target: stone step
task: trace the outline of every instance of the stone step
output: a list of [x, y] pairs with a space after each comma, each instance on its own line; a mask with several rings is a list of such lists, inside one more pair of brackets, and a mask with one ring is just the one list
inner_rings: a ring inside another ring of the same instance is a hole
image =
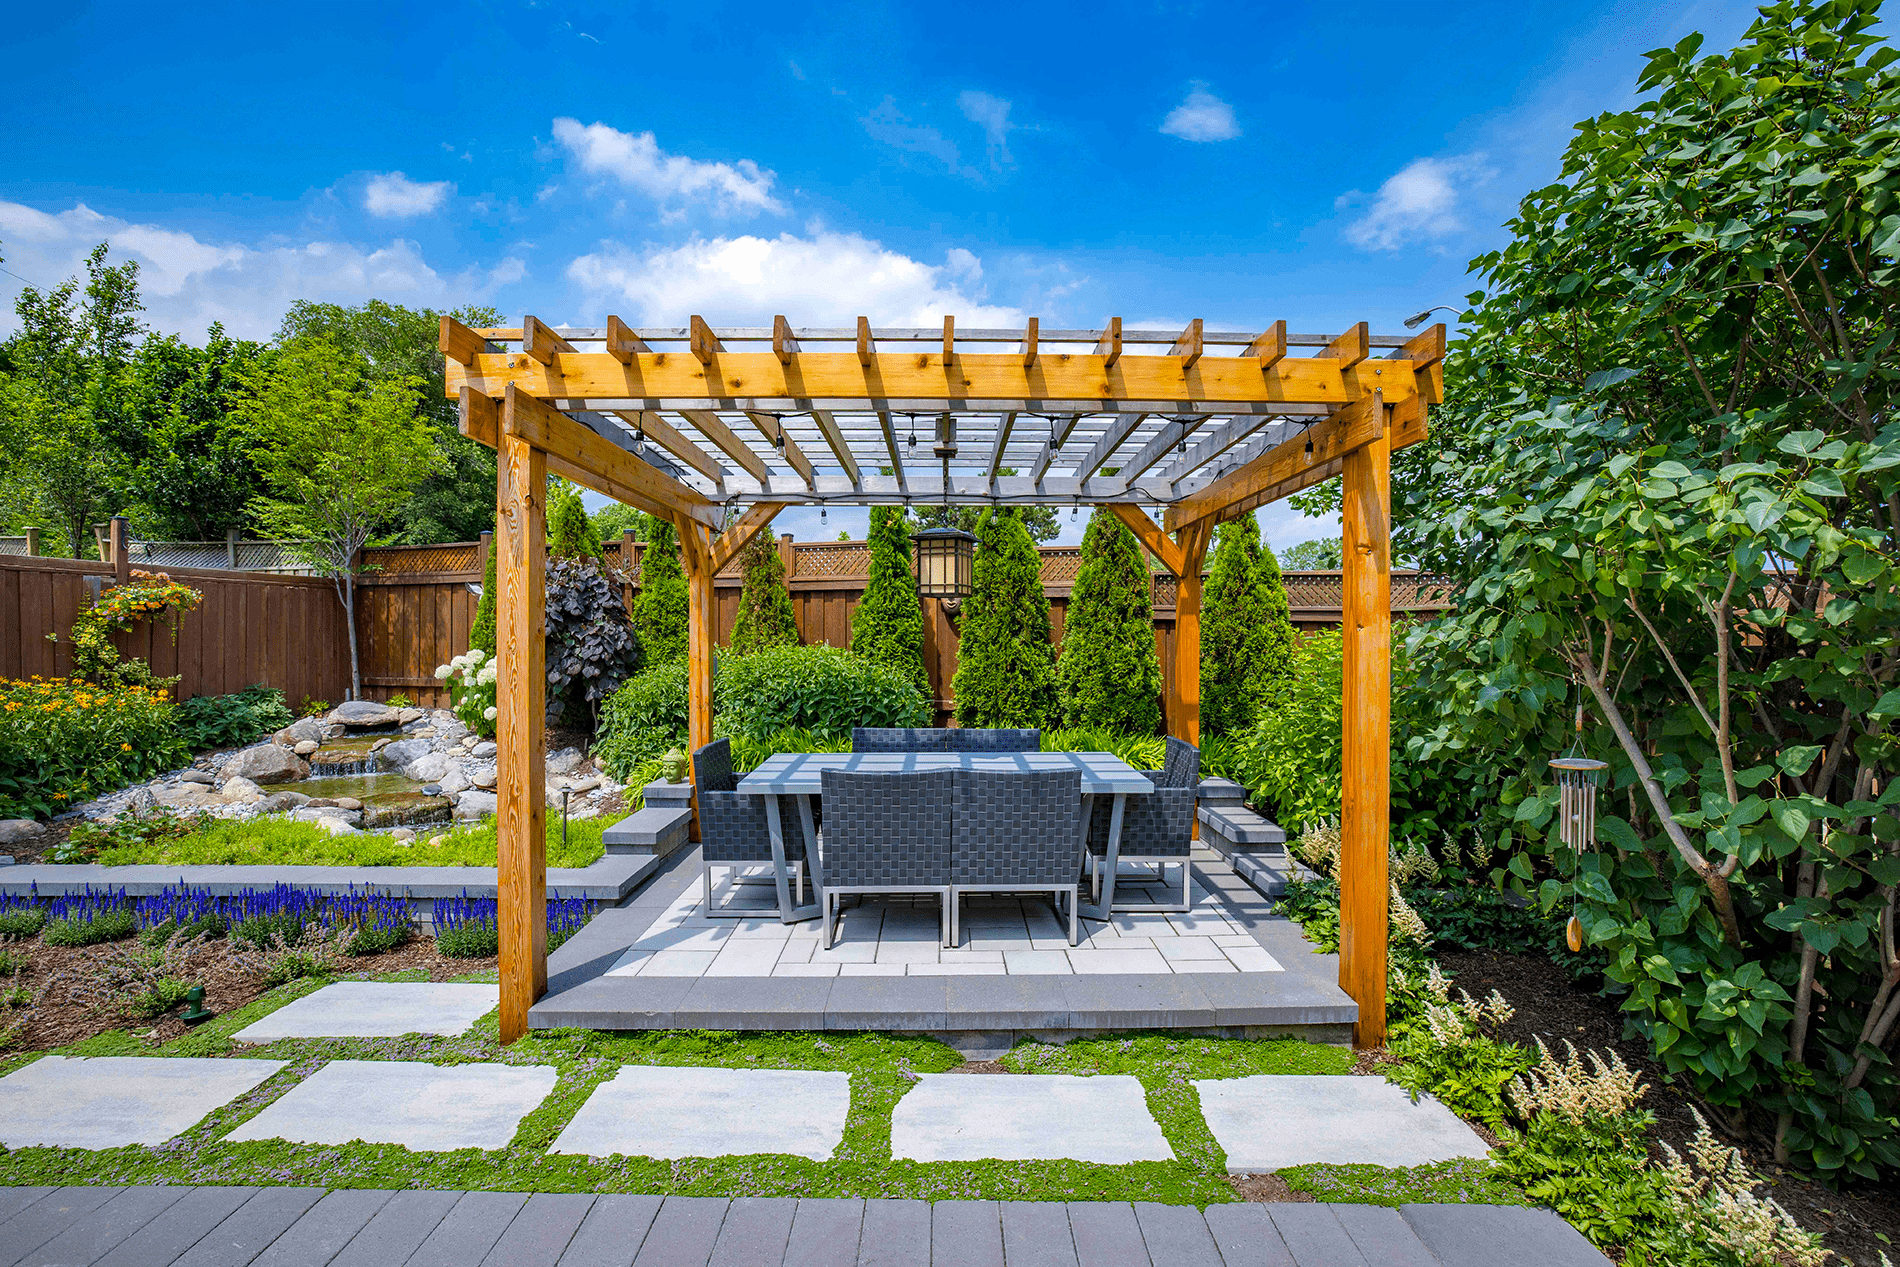
[[690, 808], [693, 789], [693, 783], [686, 781], [671, 783], [661, 778], [644, 785], [642, 789], [643, 803], [647, 808]]
[[628, 816], [606, 829], [603, 839], [607, 854], [631, 854], [663, 857], [684, 846], [688, 841], [691, 818], [691, 809], [683, 806], [657, 806], [649, 802], [646, 807]]
[[1206, 833], [1211, 833], [1236, 847], [1284, 846], [1288, 836], [1283, 828], [1259, 814], [1243, 807], [1219, 806], [1202, 806], [1196, 814]]
[[1202, 778], [1198, 786], [1197, 801], [1201, 807], [1225, 806], [1243, 807], [1247, 798], [1247, 789], [1243, 785], [1228, 778]]

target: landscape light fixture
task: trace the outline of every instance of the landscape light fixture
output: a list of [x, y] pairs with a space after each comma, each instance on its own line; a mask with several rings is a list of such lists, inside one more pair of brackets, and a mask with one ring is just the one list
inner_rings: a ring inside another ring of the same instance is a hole
[[1409, 329], [1414, 329], [1425, 322], [1433, 312], [1439, 311], [1458, 312], [1458, 308], [1448, 305], [1437, 305], [1417, 313], [1406, 319], [1403, 324]]
[[919, 596], [945, 599], [963, 599], [973, 594], [973, 556], [976, 536], [952, 527], [946, 526], [922, 530], [912, 535]]

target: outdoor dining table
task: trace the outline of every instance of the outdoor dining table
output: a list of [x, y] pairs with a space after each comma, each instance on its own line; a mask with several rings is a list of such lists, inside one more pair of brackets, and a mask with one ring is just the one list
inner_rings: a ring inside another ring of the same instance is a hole
[[1113, 905], [1123, 813], [1127, 796], [1150, 794], [1154, 786], [1147, 776], [1111, 753], [1088, 752], [936, 753], [847, 753], [774, 755], [738, 781], [737, 792], [764, 796], [781, 919], [788, 923], [820, 917], [822, 902], [793, 907], [780, 797], [795, 798], [814, 892], [822, 894], [824, 880], [812, 799], [821, 795], [823, 771], [917, 773], [948, 770], [1007, 773], [1076, 770], [1081, 774], [1082, 802], [1081, 835], [1077, 842], [1077, 863], [1079, 871], [1096, 796], [1112, 797], [1105, 872], [1099, 904], [1082, 903], [1079, 909], [1086, 918], [1107, 920]]

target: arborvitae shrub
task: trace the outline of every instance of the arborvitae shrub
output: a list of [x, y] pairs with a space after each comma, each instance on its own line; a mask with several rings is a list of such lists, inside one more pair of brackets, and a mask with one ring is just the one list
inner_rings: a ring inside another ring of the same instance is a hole
[[923, 615], [914, 577], [908, 519], [902, 507], [875, 506], [870, 509], [869, 541], [871, 553], [868, 583], [852, 618], [851, 650], [859, 656], [903, 673], [928, 698], [930, 688], [923, 656]]
[[586, 513], [582, 499], [576, 490], [563, 482], [554, 487], [550, 495], [547, 527], [549, 552], [557, 558], [573, 559], [601, 557], [599, 534]]
[[1220, 735], [1238, 732], [1252, 724], [1273, 677], [1285, 672], [1293, 641], [1286, 597], [1276, 560], [1261, 545], [1256, 517], [1250, 513], [1222, 524], [1206, 589], [1201, 634], [1201, 726], [1204, 734]]
[[1135, 734], [1152, 734], [1159, 726], [1162, 677], [1153, 631], [1150, 571], [1135, 536], [1113, 513], [1098, 507], [1091, 516], [1082, 544], [1080, 567], [1069, 601], [1057, 673], [1062, 726], [1110, 729]]
[[672, 524], [657, 517], [650, 517], [641, 567], [640, 588], [633, 606], [633, 618], [648, 664], [658, 664], [684, 658], [687, 650], [688, 586], [680, 559], [677, 532]]
[[793, 603], [785, 582], [785, 569], [776, 543], [768, 531], [761, 531], [753, 536], [741, 552], [743, 579], [741, 594], [731, 638], [732, 649], [737, 653], [744, 654], [774, 646], [797, 645], [800, 640]]
[[497, 557], [501, 544], [499, 537], [491, 537], [485, 568], [481, 594], [470, 632], [470, 647], [480, 649], [492, 657], [496, 650]]
[[958, 666], [953, 685], [958, 725], [976, 727], [1041, 727], [1051, 715], [1055, 704], [1054, 656], [1050, 641], [1049, 610], [1040, 577], [1040, 556], [1021, 519], [1007, 511], [986, 511], [978, 521], [972, 596], [962, 606]]

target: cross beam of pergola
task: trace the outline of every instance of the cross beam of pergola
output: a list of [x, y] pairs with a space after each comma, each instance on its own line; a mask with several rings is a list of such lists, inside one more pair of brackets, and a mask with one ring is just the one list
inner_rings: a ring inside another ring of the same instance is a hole
[[516, 329], [470, 329], [444, 316], [439, 340], [463, 433], [497, 450], [498, 860], [502, 1041], [524, 1034], [530, 1006], [545, 990], [544, 548], [546, 475], [553, 473], [674, 523], [688, 580], [689, 734], [693, 749], [711, 742], [715, 575], [786, 505], [1105, 504], [1178, 581], [1173, 667], [1165, 710], [1169, 733], [1198, 744], [1201, 570], [1216, 525], [1335, 476], [1343, 476], [1344, 659], [1340, 982], [1359, 1005], [1356, 1042], [1377, 1046], [1385, 1034], [1389, 775], [1389, 454], [1426, 437], [1428, 406], [1442, 401], [1443, 325], [1412, 336], [1372, 336], [1363, 322], [1340, 334], [1289, 334], [1283, 320], [1264, 332], [1124, 330], [1119, 318], [1098, 330], [987, 329], [875, 328], [863, 317], [854, 328], [712, 327], [696, 315], [683, 327], [635, 330], [613, 316], [602, 329], [552, 328], [530, 316]]

